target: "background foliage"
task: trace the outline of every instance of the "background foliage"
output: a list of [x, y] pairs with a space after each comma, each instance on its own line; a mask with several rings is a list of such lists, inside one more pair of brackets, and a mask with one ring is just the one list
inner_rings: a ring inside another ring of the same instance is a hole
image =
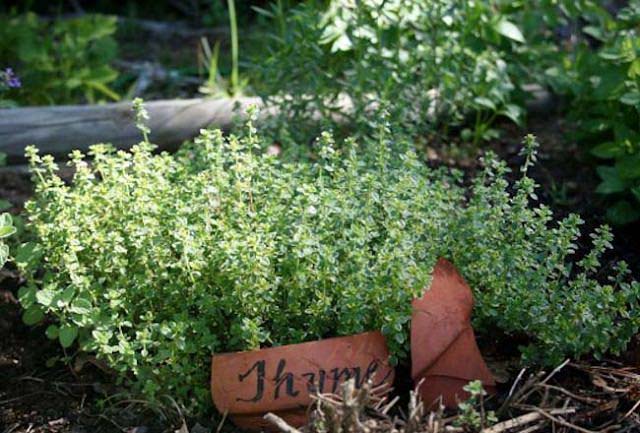
[[[448, 0], [362, 1], [331, 1], [328, 8], [313, 2], [307, 2], [287, 12], [275, 7], [262, 13], [273, 20], [273, 41], [270, 45], [270, 55], [256, 60], [261, 94], [280, 108], [280, 127], [292, 124], [295, 139], [302, 142], [317, 134], [322, 125], [318, 118], [324, 121], [324, 127], [336, 120], [357, 133], [370, 133], [368, 118], [375, 117], [380, 104], [391, 113], [391, 123], [415, 134], [439, 134], [462, 128], [463, 139], [476, 143], [497, 136], [491, 127], [497, 116], [504, 116], [516, 122], [522, 121], [522, 108], [514, 102], [516, 88], [505, 55], [524, 41], [522, 33], [498, 8], [497, 2], [453, 1]], [[352, 108], [344, 110], [345, 98], [351, 102]]]
[[19, 105], [39, 105], [72, 103], [82, 99], [90, 103], [102, 100], [115, 100], [120, 97], [108, 86], [117, 76], [117, 72], [109, 66], [116, 54], [117, 45], [112, 37], [116, 29], [116, 18], [97, 15], [71, 19], [48, 21], [39, 18], [33, 13], [19, 15], [0, 15], [0, 59], [9, 66], [21, 77], [22, 87], [9, 89], [2, 98]]
[[640, 20], [640, 2], [632, 1], [614, 16], [602, 11], [582, 15], [588, 24], [583, 27], [581, 37], [570, 52], [566, 53], [558, 64], [549, 68], [546, 73], [555, 90], [569, 98], [569, 115], [578, 128], [578, 139], [597, 159], [597, 171], [602, 181], [595, 192], [610, 197], [612, 205], [606, 212], [611, 221], [622, 225], [640, 218], [640, 36], [637, 31]]

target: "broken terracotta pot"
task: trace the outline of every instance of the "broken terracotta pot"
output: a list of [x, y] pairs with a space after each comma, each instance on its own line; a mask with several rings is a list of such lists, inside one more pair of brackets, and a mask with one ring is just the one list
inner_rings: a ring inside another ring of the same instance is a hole
[[392, 385], [395, 370], [388, 364], [389, 354], [384, 337], [378, 332], [369, 332], [356, 335], [251, 351], [213, 355], [212, 362], [211, 387], [214, 404], [220, 413], [227, 413], [236, 426], [249, 430], [275, 430], [263, 417], [266, 413], [273, 412], [295, 427], [303, 425], [307, 418], [306, 413], [311, 401], [310, 395], [317, 391], [325, 393], [338, 391], [341, 384], [353, 377], [358, 387], [371, 378], [375, 386]]
[[429, 406], [442, 396], [443, 405], [454, 408], [458, 402], [468, 398], [468, 394], [462, 389], [469, 381], [481, 380], [485, 389], [489, 393], [495, 392], [495, 382], [478, 348], [470, 321], [473, 305], [473, 297], [471, 289], [453, 265], [444, 259], [440, 259], [434, 268], [431, 285], [421, 298], [414, 300], [411, 327], [411, 348], [412, 378], [416, 385], [422, 381], [419, 390], [425, 405]]

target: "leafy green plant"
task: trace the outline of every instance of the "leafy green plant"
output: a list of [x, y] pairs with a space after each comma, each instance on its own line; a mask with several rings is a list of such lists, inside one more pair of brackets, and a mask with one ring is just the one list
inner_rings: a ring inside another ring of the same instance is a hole
[[21, 15], [10, 15], [0, 16], [0, 57], [14, 68], [21, 78], [23, 86], [8, 90], [6, 98], [19, 105], [33, 105], [71, 103], [80, 101], [95, 102], [105, 98], [115, 100], [120, 98], [108, 85], [117, 78], [117, 72], [108, 65], [115, 57], [117, 45], [112, 36], [116, 29], [116, 18], [97, 15], [47, 22], [40, 19], [34, 14], [28, 13]]
[[497, 419], [494, 411], [486, 411], [484, 405], [484, 398], [487, 394], [482, 385], [481, 381], [476, 380], [469, 383], [462, 388], [469, 393], [469, 398], [465, 401], [458, 403], [459, 416], [456, 420], [456, 424], [468, 431], [480, 431], [496, 423]]
[[15, 233], [16, 229], [13, 225], [13, 223], [11, 215], [7, 213], [2, 213], [4, 214], [0, 214], [0, 268], [2, 268], [5, 264], [9, 258], [9, 246], [3, 241], [7, 238]]
[[437, 0], [381, 1], [353, 1], [335, 0], [325, 9], [320, 2], [307, 2], [285, 13], [277, 7], [263, 13], [275, 21], [269, 55], [265, 61], [263, 53], [256, 67], [262, 95], [279, 107], [279, 128], [289, 128], [294, 140], [303, 142], [330, 125], [336, 132], [345, 127], [349, 133], [362, 134], [371, 133], [371, 119], [379, 116], [381, 107], [390, 112], [392, 125], [417, 135], [450, 135], [454, 131], [465, 140], [476, 144], [497, 135], [492, 126], [497, 117], [502, 116], [517, 122], [522, 121], [523, 111], [515, 99], [519, 76], [510, 72], [505, 54], [524, 42], [522, 32], [500, 10], [498, 2]]
[[593, 13], [591, 19], [582, 29], [581, 37], [575, 47], [562, 58], [562, 62], [546, 71], [556, 90], [570, 97], [570, 117], [578, 128], [578, 141], [590, 148], [590, 153], [600, 160], [597, 172], [602, 181], [595, 191], [609, 198], [612, 204], [607, 211], [608, 218], [614, 223], [623, 224], [640, 219], [640, 35], [637, 28], [640, 23], [640, 2], [632, 1], [614, 18], [603, 10], [598, 14]]
[[231, 40], [231, 73], [228, 82], [224, 80], [219, 72], [220, 42], [216, 42], [212, 51], [207, 38], [201, 38], [201, 46], [200, 57], [208, 76], [206, 82], [198, 89], [202, 93], [214, 96], [241, 96], [247, 85], [249, 80], [240, 78], [239, 69], [239, 52], [238, 29], [235, 5], [235, 0], [227, 0]]
[[433, 265], [440, 256], [452, 259], [474, 288], [477, 302], [476, 321], [479, 328], [527, 336], [531, 344], [522, 351], [530, 362], [553, 363], [567, 355], [618, 353], [638, 330], [640, 285], [629, 280], [623, 263], [605, 285], [592, 278], [600, 270], [599, 257], [609, 245], [611, 235], [604, 227], [594, 235], [594, 249], [578, 262], [571, 260], [579, 234], [580, 218], [573, 216], [554, 224], [549, 208], [529, 204], [536, 187], [525, 171], [535, 161], [535, 140], [528, 136], [522, 178], [511, 187], [505, 179], [507, 168], [490, 156], [469, 191], [463, 186], [461, 172], [427, 168], [412, 149], [410, 141], [380, 125], [374, 139], [348, 139], [338, 147], [329, 133], [321, 135], [317, 162], [287, 162], [260, 151], [271, 143], [259, 136], [250, 122], [244, 134], [225, 136], [219, 131], [206, 130], [176, 155], [154, 154], [148, 139], [142, 107], [138, 102], [138, 124], [146, 139], [130, 151], [116, 151], [108, 145], [95, 145], [90, 149], [91, 165], [78, 150], [70, 155], [76, 174], [69, 185], [56, 176], [57, 166], [51, 156], [40, 156], [34, 148], [27, 149], [36, 192], [26, 208], [34, 241], [17, 249], [15, 261], [29, 282], [19, 292], [26, 322], [34, 324], [48, 317], [47, 335], [69, 349], [76, 341], [81, 350], [94, 352], [151, 399], [167, 393], [191, 409], [209, 407], [207, 382], [209, 354], [278, 345], [380, 329], [386, 336], [395, 361], [407, 355], [411, 300], [428, 285]]

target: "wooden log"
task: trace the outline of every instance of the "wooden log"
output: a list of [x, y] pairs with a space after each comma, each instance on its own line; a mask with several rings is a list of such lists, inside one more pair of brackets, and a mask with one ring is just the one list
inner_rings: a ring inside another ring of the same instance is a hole
[[[35, 107], [0, 110], [0, 152], [7, 154], [9, 163], [16, 163], [24, 160], [24, 148], [32, 144], [38, 147], [42, 153], [65, 156], [73, 149], [87, 150], [90, 145], [99, 142], [111, 143], [119, 148], [128, 148], [141, 140], [141, 134], [134, 125], [134, 115], [130, 102], [88, 106], [69, 106]], [[237, 99], [200, 99], [152, 101], [145, 104], [150, 118], [148, 124], [151, 130], [151, 141], [163, 148], [170, 149], [197, 135], [200, 129], [211, 126], [227, 130], [232, 124], [235, 116], [244, 113], [251, 104], [262, 105], [260, 98], [241, 98]]]
[[[100, 142], [112, 144], [119, 148], [125, 149], [140, 141], [141, 135], [134, 125], [134, 116], [130, 101], [116, 104], [69, 106], [34, 107], [11, 109], [0, 109], [0, 152], [5, 153], [10, 164], [24, 163], [24, 148], [29, 145], [36, 145], [42, 152], [63, 158], [73, 149], [87, 150], [90, 145]], [[145, 104], [150, 116], [151, 141], [165, 149], [172, 149], [197, 135], [200, 129], [211, 126], [228, 130], [237, 114], [243, 114], [252, 103], [261, 106], [263, 115], [275, 114], [275, 108], [265, 109], [261, 99], [254, 97], [233, 99], [199, 99], [151, 101]], [[528, 90], [532, 96], [527, 104], [528, 114], [547, 116], [551, 114], [555, 98], [543, 89], [532, 87]], [[353, 107], [348, 97], [343, 95], [337, 104], [348, 112]], [[342, 117], [336, 114], [335, 120], [340, 121]]]

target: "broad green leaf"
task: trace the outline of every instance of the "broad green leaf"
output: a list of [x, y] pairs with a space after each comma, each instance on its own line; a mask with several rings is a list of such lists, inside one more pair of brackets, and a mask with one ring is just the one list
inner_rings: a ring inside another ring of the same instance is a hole
[[5, 227], [0, 227], [0, 239], [9, 237], [15, 233], [16, 233], [17, 229], [15, 227], [11, 226], [3, 226]]
[[597, 157], [605, 159], [608, 158], [615, 158], [625, 155], [625, 150], [619, 143], [615, 142], [606, 142], [598, 145], [593, 148], [590, 153]]
[[518, 125], [521, 125], [522, 122], [523, 110], [520, 106], [513, 104], [506, 104], [504, 108], [502, 109], [500, 113], [508, 118]]
[[67, 348], [71, 346], [75, 340], [78, 334], [78, 328], [74, 326], [66, 325], [62, 325], [59, 330], [59, 340], [63, 348]]
[[586, 26], [581, 30], [586, 34], [587, 34], [596, 39], [601, 41], [604, 40], [604, 35], [603, 31], [600, 27], [596, 26]]
[[619, 179], [619, 177], [615, 167], [607, 166], [599, 166], [595, 169], [602, 180], [606, 180]]
[[611, 47], [603, 50], [599, 53], [599, 57], [606, 60], [613, 60], [615, 61], [620, 60], [624, 57], [622, 53], [615, 47]]
[[628, 76], [633, 79], [634, 79], [640, 76], [640, 58], [638, 58], [633, 61], [629, 67], [628, 72]]
[[503, 18], [497, 23], [495, 27], [496, 31], [506, 37], [518, 42], [524, 43], [525, 41], [524, 37], [522, 33], [518, 27], [513, 23]]
[[44, 313], [40, 306], [34, 305], [25, 310], [22, 317], [24, 323], [28, 325], [34, 325], [40, 322], [44, 317]]
[[615, 167], [603, 166], [597, 167], [597, 171], [602, 180], [596, 189], [596, 192], [602, 194], [610, 194], [620, 192], [625, 190], [628, 185], [625, 181], [621, 179]]
[[629, 92], [625, 94], [620, 98], [620, 102], [627, 105], [636, 106], [640, 103], [640, 92], [636, 91], [632, 91], [634, 92]]
[[487, 108], [491, 110], [495, 110], [496, 106], [494, 102], [490, 99], [486, 97], [478, 96], [480, 97], [475, 97], [474, 100], [475, 104], [476, 104], [482, 107]]
[[620, 181], [603, 181], [596, 188], [595, 192], [601, 194], [611, 194], [621, 192], [626, 189], [626, 184]]

